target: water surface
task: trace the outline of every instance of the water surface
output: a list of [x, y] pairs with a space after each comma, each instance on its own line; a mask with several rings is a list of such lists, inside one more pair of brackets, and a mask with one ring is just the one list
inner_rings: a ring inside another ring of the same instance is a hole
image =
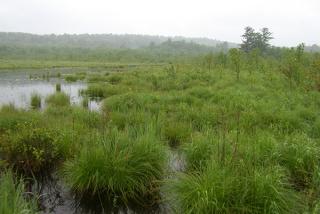
[[[76, 82], [70, 83], [66, 82], [60, 77], [58, 77], [61, 71], [51, 70], [35, 70], [25, 69], [27, 70], [4, 71], [0, 71], [0, 106], [10, 104], [12, 104], [17, 107], [26, 109], [30, 108], [30, 102], [32, 94], [37, 94], [41, 96], [42, 100], [42, 106], [46, 105], [45, 104], [45, 97], [52, 94], [56, 92], [56, 84], [61, 84], [61, 91], [69, 95], [71, 104], [76, 105], [80, 104], [82, 98], [79, 93], [79, 91], [85, 89], [87, 84], [84, 82]], [[89, 106], [90, 109], [99, 109], [98, 103], [94, 101], [90, 101]], [[75, 71], [69, 70], [63, 70], [63, 73], [69, 73]]]

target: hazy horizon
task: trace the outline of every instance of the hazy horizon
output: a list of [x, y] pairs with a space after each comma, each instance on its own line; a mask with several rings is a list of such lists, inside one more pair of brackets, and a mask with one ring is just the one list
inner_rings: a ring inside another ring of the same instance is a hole
[[320, 28], [318, 24], [320, 20], [320, 2], [313, 0], [306, 1], [298, 0], [284, 0], [280, 2], [275, 0], [266, 1], [258, 0], [231, 1], [233, 0], [217, 1], [202, 0], [194, 1], [183, 1], [179, 0], [173, 1], [166, 0], [162, 1], [139, 0], [135, 1], [119, 0], [104, 1], [100, 0], [87, 1], [83, 0], [71, 0], [67, 1], [59, 0], [54, 1], [46, 0], [32, 0], [25, 2], [14, 0], [1, 0], [0, 17], [0, 32], [19, 32], [37, 34], [41, 35], [46, 34], [128, 34], [163, 36], [172, 37], [176, 36], [206, 38], [237, 43], [240, 43], [244, 27], [251, 26], [257, 30], [267, 26], [276, 38], [270, 43], [277, 46], [295, 46], [304, 41], [307, 45], [320, 44]]

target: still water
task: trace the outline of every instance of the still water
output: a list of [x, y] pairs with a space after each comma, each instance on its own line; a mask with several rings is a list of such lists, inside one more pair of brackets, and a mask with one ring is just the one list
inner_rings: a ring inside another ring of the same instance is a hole
[[[86, 88], [86, 82], [76, 82], [70, 83], [66, 82], [61, 78], [57, 78], [57, 73], [61, 71], [35, 70], [22, 70], [14, 71], [0, 71], [0, 106], [8, 104], [12, 104], [17, 107], [26, 109], [30, 108], [30, 102], [32, 94], [36, 93], [40, 95], [42, 99], [42, 106], [45, 106], [45, 97], [51, 94], [55, 93], [56, 88], [56, 84], [61, 83], [61, 91], [69, 95], [71, 104], [76, 105], [80, 105], [82, 98], [80, 95], [79, 91]], [[95, 101], [89, 101], [89, 107], [91, 110], [95, 110], [99, 109], [99, 104]], [[72, 70], [64, 70], [63, 73], [68, 73], [72, 72]]]

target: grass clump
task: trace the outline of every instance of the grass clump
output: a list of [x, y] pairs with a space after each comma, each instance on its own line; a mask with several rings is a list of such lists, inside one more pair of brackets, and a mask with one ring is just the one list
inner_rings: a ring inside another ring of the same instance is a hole
[[105, 97], [105, 86], [102, 84], [90, 84], [87, 89], [81, 91], [81, 94], [84, 95], [88, 96], [92, 98], [100, 98], [100, 99]]
[[85, 79], [85, 75], [80, 75], [72, 74], [68, 74], [70, 75], [65, 75], [64, 77], [65, 81], [70, 82], [75, 82], [79, 80], [83, 80]]
[[24, 186], [22, 180], [18, 181], [15, 185], [15, 180], [12, 173], [9, 170], [1, 174], [0, 174], [0, 213], [5, 214], [21, 214], [23, 213], [28, 214], [32, 214], [37, 213], [35, 208], [35, 204], [31, 201], [27, 201], [24, 196]]
[[110, 97], [114, 95], [122, 94], [122, 93], [126, 92], [127, 89], [125, 87], [116, 85], [107, 84], [103, 83], [104, 84], [90, 84], [87, 89], [82, 91], [81, 93], [84, 95], [88, 96], [91, 98], [98, 98], [100, 99]]
[[163, 130], [163, 134], [164, 138], [168, 141], [168, 144], [172, 147], [176, 147], [188, 140], [190, 136], [191, 132], [190, 126], [182, 122], [178, 122], [173, 121], [169, 122], [166, 122], [164, 127]]
[[37, 94], [32, 94], [31, 97], [31, 108], [34, 109], [40, 109], [41, 107], [41, 96]]
[[280, 143], [274, 154], [274, 159], [278, 160], [279, 164], [288, 169], [290, 175], [290, 179], [296, 189], [300, 190], [310, 186], [312, 184], [313, 176], [314, 174], [319, 172], [320, 156], [320, 149], [318, 145], [311, 139], [306, 135], [301, 133], [297, 134], [297, 133], [287, 137], [286, 138], [283, 143]]
[[88, 109], [89, 107], [89, 98], [88, 97], [84, 97], [81, 102], [83, 108], [84, 108]]
[[198, 135], [193, 138], [192, 139], [190, 143], [187, 143], [183, 145], [183, 149], [185, 156], [187, 164], [187, 169], [191, 171], [201, 171], [201, 170], [206, 168], [208, 162], [213, 154], [214, 150], [215, 143], [214, 142], [214, 136], [208, 136]]
[[56, 91], [57, 92], [61, 92], [61, 85], [62, 84], [58, 83], [55, 85]]
[[67, 94], [60, 92], [53, 94], [49, 96], [46, 98], [46, 102], [49, 106], [60, 107], [65, 107], [70, 105], [70, 98]]
[[83, 196], [87, 194], [94, 196], [104, 197], [108, 200], [126, 204], [130, 202], [137, 202], [143, 205], [145, 204], [145, 198], [154, 194], [154, 188], [160, 184], [156, 183], [162, 178], [165, 167], [165, 151], [162, 145], [151, 135], [146, 135], [133, 139], [116, 132], [106, 139], [102, 139], [95, 145], [89, 145], [81, 150], [80, 154], [65, 164], [64, 173], [67, 184], [78, 194]]
[[301, 213], [304, 206], [301, 202], [301, 199], [294, 191], [290, 190], [285, 180], [285, 175], [282, 170], [276, 167], [263, 169], [257, 169], [249, 173], [245, 166], [238, 166], [234, 168], [229, 166], [221, 166], [213, 162], [202, 174], [180, 174], [179, 179], [171, 180], [168, 185], [169, 199], [177, 213], [257, 213]]

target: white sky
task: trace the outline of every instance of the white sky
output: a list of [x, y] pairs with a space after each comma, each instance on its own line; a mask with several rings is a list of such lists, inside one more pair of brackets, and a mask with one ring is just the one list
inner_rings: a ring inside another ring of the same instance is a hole
[[240, 42], [244, 26], [251, 26], [257, 29], [268, 27], [275, 37], [271, 44], [283, 46], [294, 46], [302, 42], [309, 44], [320, 44], [320, 0], [193, 0], [77, 0], [0, 0], [0, 31], [11, 32], [25, 32], [41, 34], [84, 33], [108, 33], [121, 34], [125, 33], [173, 36], [177, 35], [189, 37], [204, 37], [235, 42]]

